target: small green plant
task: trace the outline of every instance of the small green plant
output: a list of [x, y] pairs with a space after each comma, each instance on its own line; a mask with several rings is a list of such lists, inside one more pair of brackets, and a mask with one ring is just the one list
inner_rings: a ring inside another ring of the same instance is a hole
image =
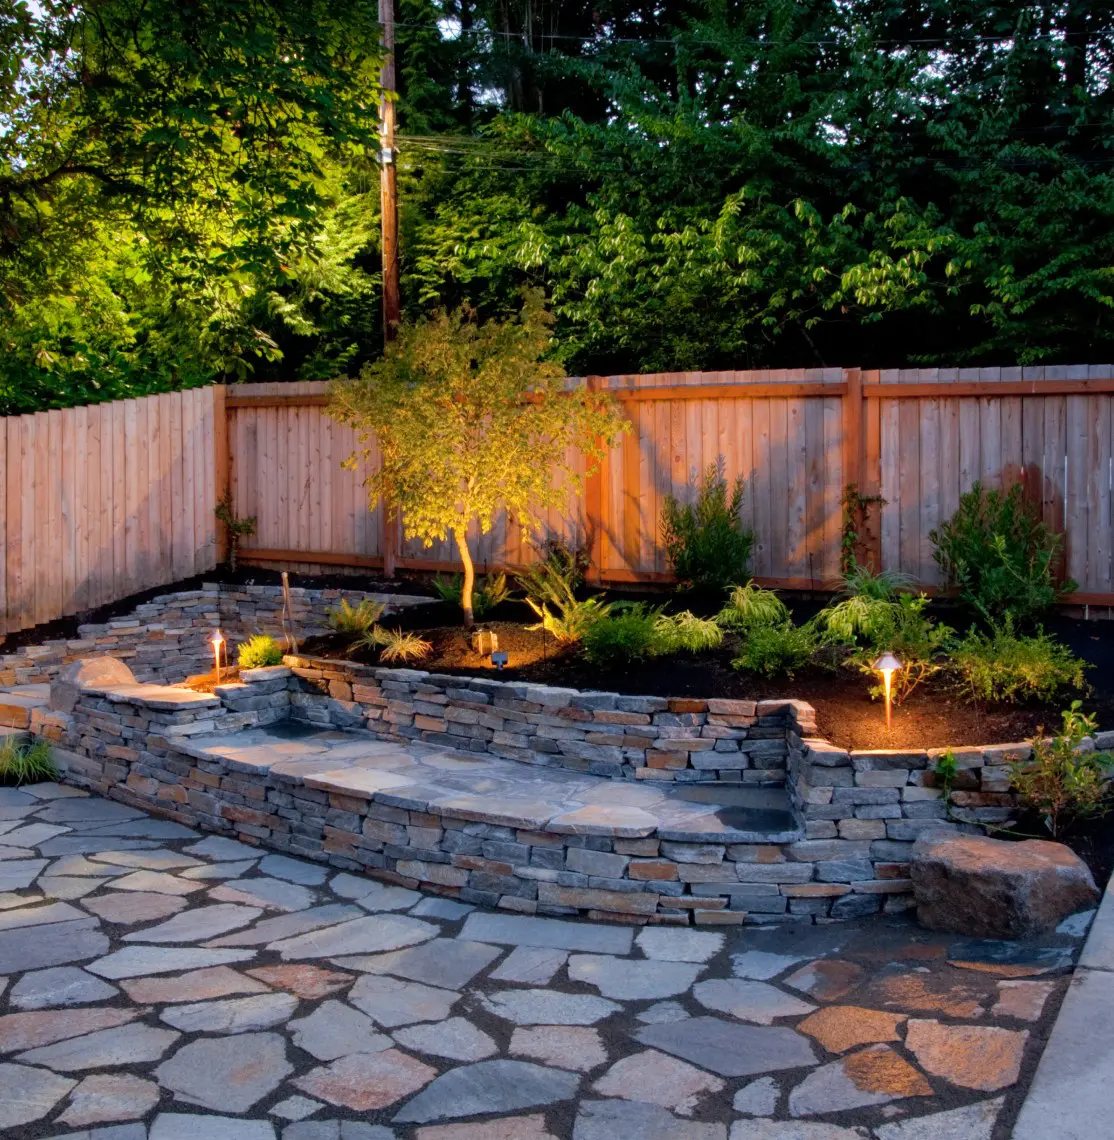
[[1081, 747], [1084, 738], [1094, 733], [1097, 721], [1082, 712], [1082, 703], [1077, 699], [1062, 715], [1062, 732], [1058, 737], [1048, 738], [1040, 730], [1032, 743], [1033, 753], [1030, 759], [1014, 763], [1011, 767], [1011, 782], [1023, 804], [1040, 815], [1053, 838], [1057, 838], [1079, 821], [1106, 815], [1112, 808], [1110, 779], [1114, 756]]
[[383, 614], [385, 606], [381, 603], [365, 598], [354, 607], [343, 597], [338, 606], [327, 610], [327, 624], [336, 633], [353, 637], [359, 637], [366, 634], [376, 623]]
[[723, 643], [724, 632], [715, 620], [699, 618], [688, 610], [674, 615], [659, 614], [655, 621], [654, 630], [656, 639], [655, 654], [664, 655], [685, 651], [696, 653], [716, 648]]
[[1020, 624], [1030, 623], [1077, 587], [1075, 581], [1057, 578], [1056, 568], [1063, 544], [1062, 536], [1051, 531], [1042, 520], [1037, 508], [1025, 499], [1022, 485], [1016, 482], [1005, 494], [985, 488], [977, 482], [960, 499], [959, 507], [951, 519], [929, 534], [935, 548], [934, 556], [950, 584], [959, 586], [962, 598], [990, 624], [1000, 622], [1009, 614]]
[[276, 639], [268, 634], [258, 634], [238, 646], [238, 663], [241, 669], [248, 669], [279, 665], [282, 661], [284, 651]]
[[661, 535], [667, 557], [680, 583], [686, 587], [723, 589], [746, 578], [754, 537], [753, 531], [743, 525], [740, 514], [744, 498], [745, 483], [741, 475], [729, 490], [722, 457], [707, 469], [697, 490], [695, 502], [683, 505], [672, 495], [666, 496], [661, 516]]
[[783, 674], [790, 676], [798, 669], [809, 663], [817, 647], [814, 632], [810, 626], [795, 626], [791, 622], [776, 626], [759, 626], [752, 629], [744, 640], [738, 655], [731, 663], [734, 669], [761, 673], [768, 677]]
[[[497, 606], [510, 597], [505, 573], [487, 574], [475, 589], [472, 605], [474, 619], [481, 620]], [[462, 605], [463, 577], [459, 573], [445, 580], [438, 573], [431, 583], [434, 590], [442, 601], [455, 606]]]
[[235, 513], [230, 489], [226, 489], [213, 511], [218, 519], [225, 526], [228, 539], [228, 562], [230, 570], [235, 571], [237, 566], [239, 547], [242, 539], [255, 534], [257, 525], [257, 516], [238, 517]]
[[57, 780], [58, 773], [52, 757], [50, 745], [45, 740], [37, 740], [30, 744], [21, 744], [11, 737], [6, 737], [0, 745], [0, 784], [14, 786]]
[[362, 637], [359, 644], [366, 648], [375, 648], [379, 650], [380, 660], [390, 663], [400, 662], [411, 663], [424, 660], [432, 650], [432, 644], [413, 632], [404, 632], [400, 629], [388, 630], [376, 626]]
[[865, 528], [868, 511], [871, 506], [886, 506], [886, 500], [880, 495], [865, 496], [861, 493], [855, 483], [846, 485], [841, 501], [842, 511], [842, 519], [840, 549], [840, 573], [847, 576], [858, 567], [857, 553], [860, 541], [860, 531]]
[[615, 605], [609, 614], [593, 622], [583, 635], [585, 657], [593, 664], [608, 667], [627, 666], [656, 654], [661, 646], [661, 639], [656, 627], [661, 611], [647, 609], [642, 603]]
[[541, 620], [528, 628], [532, 630], [543, 629], [562, 643], [573, 643], [581, 641], [587, 631], [596, 621], [608, 616], [613, 606], [598, 595], [581, 601], [576, 598], [575, 591], [579, 578], [579, 572], [575, 561], [547, 557], [517, 575], [517, 583], [524, 592], [526, 603]]
[[789, 610], [775, 592], [758, 586], [751, 580], [744, 585], [733, 587], [730, 591], [727, 603], [716, 616], [715, 620], [722, 628], [739, 633], [746, 633], [755, 628], [785, 625], [790, 619]]
[[1066, 689], [1082, 690], [1085, 684], [1084, 675], [1087, 664], [1072, 653], [1070, 649], [1039, 628], [1034, 635], [1026, 636], [1015, 633], [1013, 617], [1008, 613], [1000, 624], [992, 624], [989, 634], [973, 627], [954, 649], [952, 656], [953, 668], [972, 698], [985, 701], [1014, 702], [1021, 700], [1049, 700]]

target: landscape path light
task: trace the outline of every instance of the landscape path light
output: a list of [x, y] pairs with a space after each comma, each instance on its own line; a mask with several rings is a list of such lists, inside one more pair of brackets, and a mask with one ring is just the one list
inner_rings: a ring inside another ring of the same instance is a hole
[[892, 683], [893, 675], [903, 666], [900, 661], [892, 652], [885, 652], [872, 663], [871, 668], [882, 675], [884, 689], [887, 731], [892, 727]]
[[220, 679], [220, 653], [221, 647], [225, 640], [219, 629], [215, 630], [211, 639], [211, 643], [214, 651], [215, 671], [215, 680], [219, 685]]

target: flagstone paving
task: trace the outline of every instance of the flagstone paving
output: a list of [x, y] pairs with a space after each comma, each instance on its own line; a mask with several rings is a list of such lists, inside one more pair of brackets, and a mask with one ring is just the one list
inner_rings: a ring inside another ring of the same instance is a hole
[[610, 925], [492, 912], [209, 835], [58, 784], [0, 793], [0, 1133], [24, 1140], [648, 1140], [1006, 1140], [1088, 928], [1088, 916], [1074, 916], [1040, 943], [1003, 943], [933, 934], [898, 916], [814, 926], [783, 923], [718, 931]]

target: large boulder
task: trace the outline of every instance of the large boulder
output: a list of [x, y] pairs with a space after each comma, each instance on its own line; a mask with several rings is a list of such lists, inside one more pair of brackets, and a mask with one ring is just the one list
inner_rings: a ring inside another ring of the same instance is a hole
[[91, 689], [104, 689], [135, 685], [136, 680], [131, 670], [123, 661], [109, 656], [100, 656], [76, 660], [65, 666], [51, 684], [50, 707], [58, 712], [72, 713], [80, 691]]
[[992, 938], [1022, 938], [1054, 928], [1068, 914], [1095, 905], [1100, 895], [1087, 865], [1064, 844], [1040, 840], [1015, 842], [944, 831], [929, 831], [917, 839], [912, 852], [911, 872], [920, 923], [930, 928]]

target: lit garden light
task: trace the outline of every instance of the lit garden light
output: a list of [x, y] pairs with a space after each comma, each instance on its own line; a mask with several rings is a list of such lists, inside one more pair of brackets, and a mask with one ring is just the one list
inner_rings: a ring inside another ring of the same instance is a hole
[[211, 639], [211, 643], [213, 647], [215, 666], [215, 680], [219, 685], [220, 677], [220, 652], [225, 640], [222, 635], [219, 629], [216, 629]]
[[886, 715], [886, 723], [887, 731], [892, 727], [892, 681], [894, 673], [902, 668], [902, 663], [890, 652], [886, 652], [872, 663], [872, 669], [881, 674], [883, 680]]

